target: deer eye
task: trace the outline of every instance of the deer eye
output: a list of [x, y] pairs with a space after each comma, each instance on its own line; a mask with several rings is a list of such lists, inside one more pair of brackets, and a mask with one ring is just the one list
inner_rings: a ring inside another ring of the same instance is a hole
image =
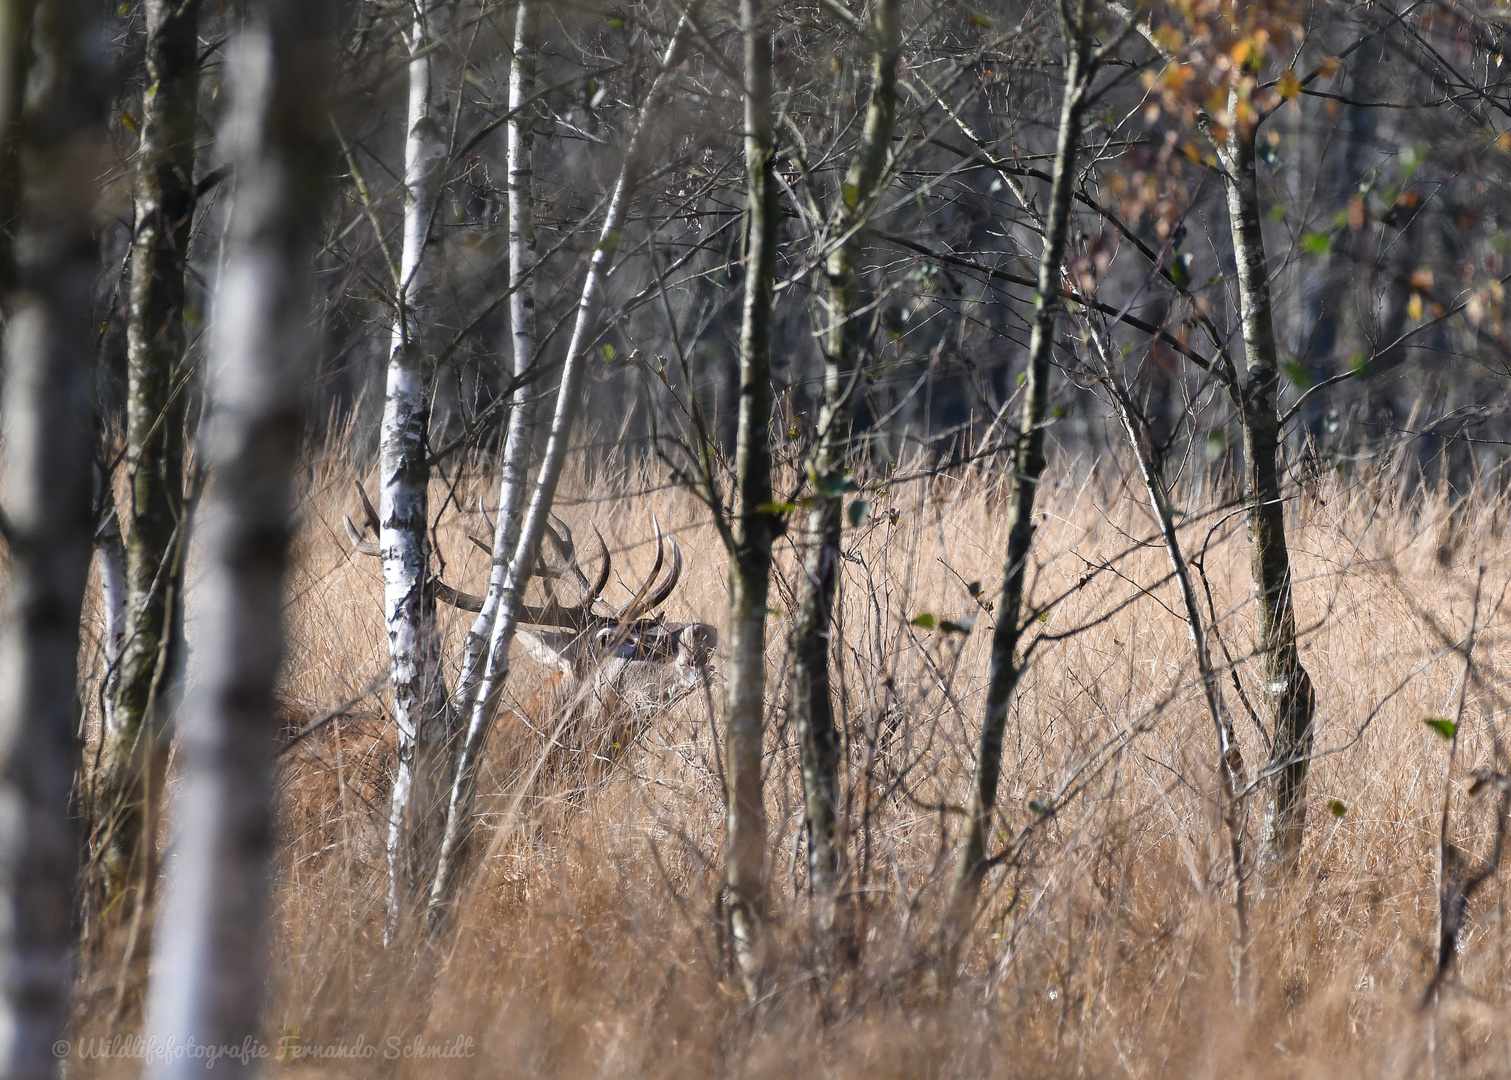
[[618, 624], [601, 628], [596, 635], [597, 650], [606, 658], [613, 658], [625, 660], [641, 659], [642, 644], [639, 633], [633, 630], [627, 630]]

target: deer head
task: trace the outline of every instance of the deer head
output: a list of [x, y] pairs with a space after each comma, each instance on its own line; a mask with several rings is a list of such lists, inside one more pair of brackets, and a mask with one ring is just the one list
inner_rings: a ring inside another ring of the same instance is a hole
[[[717, 628], [704, 622], [671, 622], [657, 612], [678, 586], [683, 568], [683, 553], [675, 540], [666, 537], [653, 517], [656, 551], [652, 568], [627, 604], [616, 608], [601, 597], [612, 573], [612, 557], [600, 532], [594, 529], [599, 549], [599, 568], [591, 582], [580, 564], [571, 530], [559, 519], [547, 525], [545, 541], [535, 572], [546, 590], [545, 605], [520, 605], [517, 637], [534, 658], [559, 670], [564, 689], [581, 699], [593, 690], [600, 699], [607, 693], [636, 713], [667, 706], [700, 686], [711, 676], [710, 662], [719, 642]], [[466, 611], [481, 611], [483, 598], [454, 589], [435, 577], [430, 583], [435, 599]], [[379, 549], [346, 517], [344, 525], [356, 551], [376, 557]], [[378, 515], [358, 483], [368, 528], [378, 531]], [[474, 544], [491, 555], [492, 543], [468, 534]]]

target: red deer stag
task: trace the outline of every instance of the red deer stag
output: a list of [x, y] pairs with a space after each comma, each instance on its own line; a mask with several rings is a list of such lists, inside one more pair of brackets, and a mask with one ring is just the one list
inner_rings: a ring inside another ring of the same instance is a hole
[[[653, 520], [656, 550], [652, 569], [626, 605], [616, 608], [601, 597], [612, 571], [612, 556], [596, 527], [601, 563], [591, 582], [580, 565], [571, 531], [559, 518], [547, 527], [546, 543], [536, 570], [547, 597], [541, 606], [521, 605], [517, 636], [534, 658], [559, 670], [516, 711], [528, 726], [554, 743], [557, 768], [615, 759], [634, 740], [651, 717], [704, 685], [714, 675], [710, 662], [718, 643], [718, 629], [704, 622], [673, 622], [655, 612], [676, 590], [684, 566], [681, 549]], [[466, 611], [479, 612], [483, 598], [449, 587], [437, 577], [429, 582], [436, 600]], [[347, 517], [344, 524], [354, 548], [364, 554], [379, 556], [378, 547]], [[363, 492], [364, 515], [370, 530], [377, 532], [377, 514]], [[491, 554], [491, 544], [469, 534], [472, 543]], [[558, 595], [558, 590], [573, 594], [571, 600]]]

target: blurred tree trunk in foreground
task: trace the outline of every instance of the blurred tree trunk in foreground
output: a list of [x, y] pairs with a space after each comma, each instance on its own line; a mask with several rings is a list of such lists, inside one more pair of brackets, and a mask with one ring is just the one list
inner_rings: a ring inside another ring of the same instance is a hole
[[[266, 981], [264, 955], [271, 849], [271, 768], [276, 710], [273, 691], [282, 655], [285, 563], [289, 544], [291, 480], [301, 446], [301, 395], [312, 351], [312, 270], [328, 173], [329, 118], [324, 104], [333, 64], [334, 5], [324, 0], [266, 0], [237, 43], [232, 107], [226, 133], [238, 193], [219, 290], [209, 373], [210, 418], [204, 455], [211, 480], [198, 525], [203, 561], [196, 666], [180, 724], [180, 786], [173, 807], [175, 860], [168, 877], [150, 977], [146, 1032], [165, 1042], [235, 1045], [258, 1033]], [[149, 1062], [147, 1076], [200, 1076], [204, 1062], [189, 1056]]]
[[[17, 276], [4, 341], [3, 458], [4, 523], [10, 563], [0, 627], [0, 987], [0, 1077], [48, 1077], [58, 1065], [52, 1048], [69, 1018], [76, 848], [69, 803], [77, 757], [79, 626], [92, 544], [91, 465], [94, 341], [90, 299], [99, 264], [95, 237], [96, 179], [108, 169], [110, 148], [105, 123], [113, 73], [110, 61], [97, 55], [102, 17], [93, 5], [72, 0], [51, 0], [35, 9], [36, 94], [22, 120], [20, 157], [26, 173], [20, 219]], [[0, 31], [8, 35], [27, 22], [14, 0], [7, 0]], [[3, 63], [16, 64], [21, 53], [9, 42], [0, 42]], [[12, 68], [0, 80], [11, 91], [23, 82]]]
[[28, 66], [26, 62], [34, 0], [0, 0], [0, 327], [2, 327], [9, 305], [9, 297], [16, 284], [15, 241], [21, 213], [21, 174], [20, 153], [21, 119]]

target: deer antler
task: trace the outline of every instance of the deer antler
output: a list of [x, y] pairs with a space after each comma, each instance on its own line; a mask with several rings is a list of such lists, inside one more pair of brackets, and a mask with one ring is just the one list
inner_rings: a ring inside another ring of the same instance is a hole
[[[343, 520], [348, 537], [356, 551], [360, 554], [377, 557], [381, 557], [381, 550], [378, 541], [364, 539], [363, 534], [355, 525], [350, 516], [344, 516]], [[379, 515], [369, 499], [360, 481], [353, 481], [361, 500], [367, 527], [376, 535], [381, 532]]]
[[672, 565], [664, 581], [651, 590], [665, 560], [665, 548], [669, 539], [663, 533], [657, 519], [653, 514], [653, 525], [656, 541], [656, 557], [651, 570], [631, 601], [614, 616], [622, 622], [629, 622], [649, 613], [666, 601], [678, 584], [683, 567], [682, 554], [679, 546], [673, 538], [669, 540], [672, 551]]
[[644, 613], [649, 613], [665, 602], [677, 586], [683, 567], [683, 557], [679, 546], [674, 538], [668, 538], [672, 552], [672, 565], [666, 578], [651, 596], [645, 602]]
[[362, 502], [364, 513], [368, 527], [376, 534], [381, 530], [380, 518], [360, 481], [353, 481]]
[[[557, 517], [554, 525], [547, 523], [547, 535], [556, 552], [558, 566], [550, 567], [543, 558], [537, 571], [543, 579], [570, 577], [583, 598], [575, 605], [564, 605], [552, 598], [543, 606], [520, 605], [517, 619], [519, 623], [581, 631], [595, 614], [624, 618], [598, 609], [603, 607], [601, 595], [611, 575], [612, 556], [600, 530], [592, 526], [600, 548], [600, 567], [596, 580], [590, 584], [578, 564], [570, 528]], [[647, 600], [646, 596], [663, 563], [661, 531], [657, 523], [657, 559], [650, 575], [627, 609], [650, 610], [661, 603], [674, 587], [681, 568], [681, 553], [673, 542], [673, 568], [669, 577]], [[462, 610], [477, 613], [483, 609], [484, 597], [453, 588], [435, 576], [429, 583], [437, 600]], [[373, 557], [381, 557], [380, 543], [365, 538], [349, 516], [343, 517], [348, 539], [357, 553]], [[375, 532], [380, 528], [379, 517], [360, 482], [355, 482], [368, 526]], [[468, 532], [467, 537], [476, 546], [492, 555], [492, 544]]]
[[376, 541], [365, 540], [360, 532], [354, 524], [350, 516], [346, 515], [343, 519], [348, 537], [355, 551], [364, 555], [379, 557], [381, 553], [379, 545]]

